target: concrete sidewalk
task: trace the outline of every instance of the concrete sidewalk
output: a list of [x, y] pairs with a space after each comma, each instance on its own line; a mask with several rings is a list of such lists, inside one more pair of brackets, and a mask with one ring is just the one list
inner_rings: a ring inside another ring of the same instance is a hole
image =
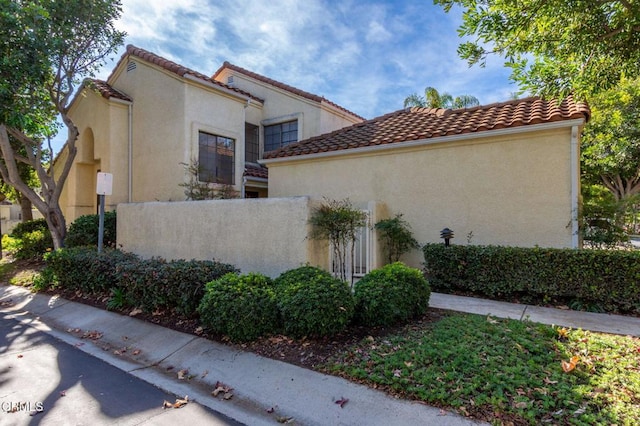
[[[178, 396], [188, 395], [190, 399], [246, 424], [256, 425], [281, 423], [291, 419], [290, 424], [317, 425], [408, 425], [423, 424], [446, 425], [473, 425], [477, 423], [453, 413], [419, 403], [393, 398], [382, 392], [338, 378], [245, 352], [201, 338], [157, 326], [140, 320], [42, 294], [33, 294], [24, 288], [0, 285], [0, 310], [5, 318], [10, 317], [48, 333], [129, 373]], [[430, 302], [431, 307], [516, 319], [526, 319], [551, 324], [622, 334], [640, 335], [640, 318], [559, 310], [433, 293]], [[231, 399], [215, 398], [210, 394], [218, 381], [233, 389]], [[185, 379], [179, 381], [177, 371], [186, 370]], [[344, 398], [350, 400], [342, 407], [335, 402]], [[82, 340], [83, 333], [89, 337]]]

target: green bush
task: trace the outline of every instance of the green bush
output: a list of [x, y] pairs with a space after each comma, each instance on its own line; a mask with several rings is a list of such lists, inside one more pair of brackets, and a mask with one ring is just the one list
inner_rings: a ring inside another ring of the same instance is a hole
[[444, 292], [467, 291], [494, 298], [523, 299], [530, 303], [544, 304], [555, 300], [574, 305], [599, 307], [608, 312], [640, 313], [640, 252], [619, 250], [589, 250], [487, 246], [465, 246], [453, 245], [447, 248], [442, 244], [428, 244], [423, 247], [427, 277], [433, 288]]
[[270, 278], [258, 273], [252, 273], [245, 275], [238, 275], [230, 273], [207, 284], [205, 294], [198, 308], [202, 324], [213, 332], [225, 335], [233, 341], [250, 341], [264, 335], [276, 332], [279, 327], [277, 308], [273, 283]]
[[313, 336], [318, 337], [334, 335], [345, 329], [353, 316], [354, 308], [353, 296], [347, 283], [333, 277], [327, 272], [311, 266], [305, 266], [282, 273], [275, 281], [277, 302], [285, 333], [293, 337]]
[[23, 222], [16, 225], [8, 236], [3, 237], [3, 249], [5, 250], [17, 259], [29, 259], [40, 258], [47, 252], [53, 249], [53, 241], [45, 219], [37, 219], [31, 221]]
[[118, 286], [124, 289], [131, 304], [149, 312], [153, 312], [157, 310], [174, 310], [179, 314], [193, 317], [205, 293], [205, 287], [208, 282], [218, 279], [228, 273], [235, 273], [240, 272], [232, 265], [226, 264], [215, 261], [180, 260], [168, 261], [158, 258], [118, 264], [117, 273]]
[[[65, 240], [65, 247], [90, 246], [97, 246], [99, 234], [99, 215], [84, 215], [77, 218], [69, 227]], [[105, 247], [116, 247], [116, 228], [117, 224], [116, 211], [105, 212], [104, 219], [104, 226], [103, 243]]]
[[408, 267], [400, 262], [396, 262], [370, 272], [355, 284], [354, 293], [356, 305], [355, 317], [358, 322], [364, 325], [371, 326], [390, 325], [408, 320], [426, 312], [430, 296], [430, 287], [420, 270]]
[[51, 277], [52, 284], [64, 289], [80, 291], [88, 295], [102, 294], [117, 286], [118, 280], [117, 268], [124, 263], [136, 263], [140, 261], [136, 255], [113, 249], [106, 249], [102, 253], [98, 253], [96, 248], [88, 247], [74, 247], [61, 249], [48, 253], [45, 257], [47, 273], [44, 275]]

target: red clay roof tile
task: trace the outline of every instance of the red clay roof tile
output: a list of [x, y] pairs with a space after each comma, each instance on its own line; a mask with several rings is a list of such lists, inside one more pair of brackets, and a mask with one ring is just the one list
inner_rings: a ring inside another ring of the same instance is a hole
[[102, 80], [94, 79], [86, 79], [83, 83], [86, 87], [93, 88], [99, 92], [105, 99], [115, 98], [130, 102], [133, 100], [127, 95], [121, 92], [114, 88], [106, 82]]
[[265, 166], [251, 164], [246, 162], [245, 166], [244, 177], [250, 177], [268, 179], [268, 170]]
[[535, 97], [482, 106], [453, 110], [420, 108], [414, 107], [401, 110], [391, 113], [326, 134], [307, 139], [264, 154], [264, 159], [270, 159], [297, 156], [311, 153], [335, 151], [384, 144], [403, 142], [469, 133], [475, 133], [571, 119], [590, 119], [590, 108], [584, 103], [575, 102], [571, 96], [559, 103], [554, 100], [548, 101]]
[[182, 77], [189, 75], [205, 82], [213, 84], [225, 89], [229, 90], [263, 103], [265, 101], [249, 93], [227, 85], [221, 82], [211, 78], [203, 74], [161, 57], [155, 54], [132, 45], [128, 45], [125, 53], [120, 59], [114, 70], [118, 68], [121, 63], [129, 56], [135, 56], [141, 59], [161, 67]]

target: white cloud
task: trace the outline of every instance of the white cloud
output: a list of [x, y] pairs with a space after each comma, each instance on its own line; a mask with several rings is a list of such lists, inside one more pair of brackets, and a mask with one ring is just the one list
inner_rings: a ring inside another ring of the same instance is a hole
[[461, 12], [455, 9], [448, 14], [428, 1], [397, 0], [393, 2], [344, 0], [272, 0], [268, 2], [251, 0], [167, 0], [163, 1], [123, 0], [123, 16], [117, 26], [128, 33], [127, 43], [131, 43], [206, 74], [212, 74], [225, 60], [280, 81], [323, 96], [361, 115], [372, 117], [401, 108], [405, 97], [414, 92], [421, 93], [427, 85], [455, 94], [473, 94], [484, 103], [507, 99], [515, 88], [508, 85], [507, 72], [500, 61], [490, 61], [485, 69], [474, 67], [470, 69], [456, 54], [459, 40], [455, 29], [461, 22]]

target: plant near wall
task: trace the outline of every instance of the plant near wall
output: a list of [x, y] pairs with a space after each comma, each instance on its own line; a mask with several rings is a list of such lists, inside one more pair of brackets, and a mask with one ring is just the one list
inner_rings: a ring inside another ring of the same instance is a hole
[[203, 182], [198, 179], [201, 171], [201, 167], [197, 160], [193, 159], [189, 164], [185, 163], [180, 163], [183, 167], [189, 179], [185, 182], [178, 185], [185, 188], [184, 193], [188, 200], [201, 200], [224, 199], [232, 199], [239, 198], [240, 195], [233, 185], [225, 184], [221, 184], [217, 185], [210, 182]]
[[417, 249], [420, 247], [417, 241], [413, 236], [410, 226], [402, 217], [403, 215], [399, 213], [395, 217], [381, 220], [375, 224], [374, 228], [380, 232], [380, 239], [383, 243], [387, 252], [388, 258], [388, 263], [398, 262], [401, 256], [412, 249]]
[[339, 200], [326, 200], [314, 210], [309, 222], [313, 226], [309, 237], [313, 239], [329, 241], [337, 271], [337, 277], [344, 281], [353, 282], [353, 270], [352, 266], [358, 229], [366, 225], [367, 214], [361, 210], [354, 208], [349, 199]]

